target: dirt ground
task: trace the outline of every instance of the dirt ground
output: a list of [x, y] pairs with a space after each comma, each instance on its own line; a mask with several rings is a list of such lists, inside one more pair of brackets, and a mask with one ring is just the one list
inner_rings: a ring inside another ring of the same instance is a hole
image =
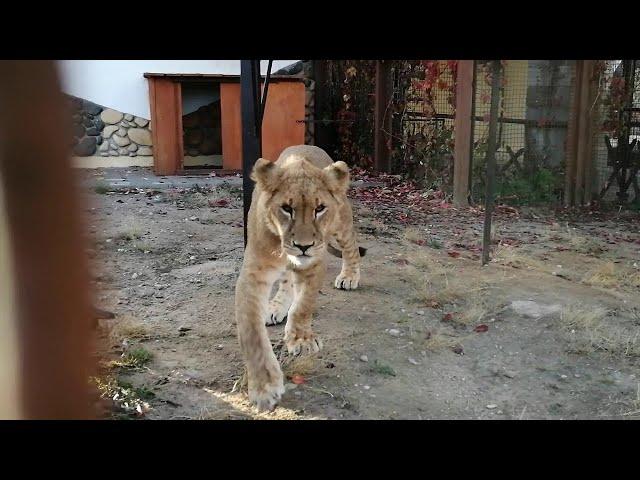
[[106, 173], [86, 170], [82, 175], [95, 187], [87, 188], [87, 211], [92, 243], [90, 253], [99, 307], [115, 312], [114, 320], [100, 320], [106, 353], [97, 385], [109, 401], [107, 415], [115, 418], [178, 419], [640, 419], [640, 224], [637, 212], [565, 212], [500, 208], [495, 217], [493, 261], [483, 268], [479, 260], [483, 215], [478, 209], [455, 210], [432, 192], [421, 196], [388, 177], [383, 185], [351, 189], [359, 238], [368, 251], [363, 260], [361, 288], [351, 293], [334, 289], [332, 283], [340, 268], [340, 259], [329, 257], [327, 275], [313, 327], [323, 340], [325, 349], [314, 356], [291, 359], [281, 350], [284, 324], [267, 328], [286, 375], [287, 391], [275, 412], [258, 414], [247, 402], [242, 364], [234, 323], [234, 288], [243, 255], [242, 191], [226, 183], [214, 188], [164, 189], [106, 188], [99, 183]]

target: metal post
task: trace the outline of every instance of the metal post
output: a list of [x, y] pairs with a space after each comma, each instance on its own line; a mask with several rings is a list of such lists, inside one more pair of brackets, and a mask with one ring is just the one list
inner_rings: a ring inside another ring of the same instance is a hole
[[[375, 111], [374, 112], [374, 163], [376, 171], [383, 172], [388, 172], [390, 169], [390, 152], [387, 143], [391, 129], [392, 112], [389, 105], [392, 95], [393, 88], [391, 82], [391, 61], [376, 61]], [[384, 129], [387, 133], [383, 132]]]
[[260, 99], [259, 95], [260, 87], [260, 60], [241, 60], [241, 76], [240, 80], [241, 94], [242, 135], [243, 181], [244, 225], [244, 242], [246, 247], [247, 239], [247, 221], [254, 185], [250, 177], [254, 164], [261, 155], [261, 138]]
[[495, 169], [496, 161], [495, 157], [496, 147], [496, 139], [497, 121], [499, 101], [500, 73], [500, 60], [494, 60], [492, 66], [493, 74], [491, 92], [491, 101], [488, 140], [488, 146], [486, 155], [487, 165], [486, 177], [487, 179], [485, 199], [485, 212], [482, 259], [482, 264], [485, 265], [489, 262], [489, 258], [491, 241], [491, 225], [494, 200], [495, 178]]

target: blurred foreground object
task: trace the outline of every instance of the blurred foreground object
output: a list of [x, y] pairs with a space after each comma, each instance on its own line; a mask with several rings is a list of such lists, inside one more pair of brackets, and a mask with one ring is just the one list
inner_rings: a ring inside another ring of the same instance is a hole
[[90, 354], [92, 346], [90, 334], [92, 312], [89, 301], [89, 277], [85, 255], [79, 197], [73, 181], [73, 174], [69, 157], [70, 120], [59, 85], [54, 61], [0, 61], [0, 180], [4, 206], [0, 221], [0, 253], [1, 257], [0, 325], [3, 351], [1, 360], [11, 362], [12, 352], [15, 363], [3, 364], [0, 371], [0, 418], [51, 419], [81, 419], [90, 417], [88, 377], [95, 371]]

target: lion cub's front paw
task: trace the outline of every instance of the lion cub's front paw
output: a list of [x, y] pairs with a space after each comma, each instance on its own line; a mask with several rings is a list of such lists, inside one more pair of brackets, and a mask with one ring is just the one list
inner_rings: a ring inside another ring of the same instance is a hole
[[310, 331], [304, 333], [300, 331], [295, 331], [291, 332], [287, 332], [284, 339], [287, 350], [290, 355], [296, 356], [302, 354], [304, 355], [319, 352], [323, 346], [322, 342], [319, 337], [318, 337]]
[[253, 390], [249, 389], [249, 401], [260, 411], [273, 411], [275, 408], [285, 390], [282, 380], [267, 384]]
[[283, 322], [287, 318], [288, 314], [288, 307], [279, 302], [271, 301], [269, 305], [267, 316], [265, 323], [268, 326], [279, 324]]
[[335, 288], [346, 290], [356, 290], [359, 284], [360, 276], [359, 271], [354, 273], [341, 273], [336, 277], [334, 285], [335, 285]]

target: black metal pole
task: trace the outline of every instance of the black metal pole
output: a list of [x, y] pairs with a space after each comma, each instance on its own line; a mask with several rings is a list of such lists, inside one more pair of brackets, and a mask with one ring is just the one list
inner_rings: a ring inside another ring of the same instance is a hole
[[492, 62], [492, 76], [491, 99], [490, 116], [488, 138], [488, 146], [486, 156], [486, 179], [487, 177], [485, 200], [485, 213], [483, 239], [482, 264], [486, 265], [489, 261], [491, 241], [491, 225], [494, 202], [495, 176], [495, 169], [496, 161], [495, 157], [496, 149], [496, 132], [499, 101], [500, 75], [500, 61], [496, 60]]
[[270, 83], [271, 72], [273, 60], [269, 60], [264, 84], [264, 88], [260, 105], [260, 126], [263, 120], [265, 111], [269, 85]]
[[260, 60], [241, 60], [241, 76], [240, 80], [241, 92], [242, 141], [243, 189], [244, 217], [244, 242], [246, 248], [247, 238], [247, 219], [252, 197], [254, 184], [250, 177], [254, 164], [261, 155], [261, 122], [259, 114], [260, 102]]

